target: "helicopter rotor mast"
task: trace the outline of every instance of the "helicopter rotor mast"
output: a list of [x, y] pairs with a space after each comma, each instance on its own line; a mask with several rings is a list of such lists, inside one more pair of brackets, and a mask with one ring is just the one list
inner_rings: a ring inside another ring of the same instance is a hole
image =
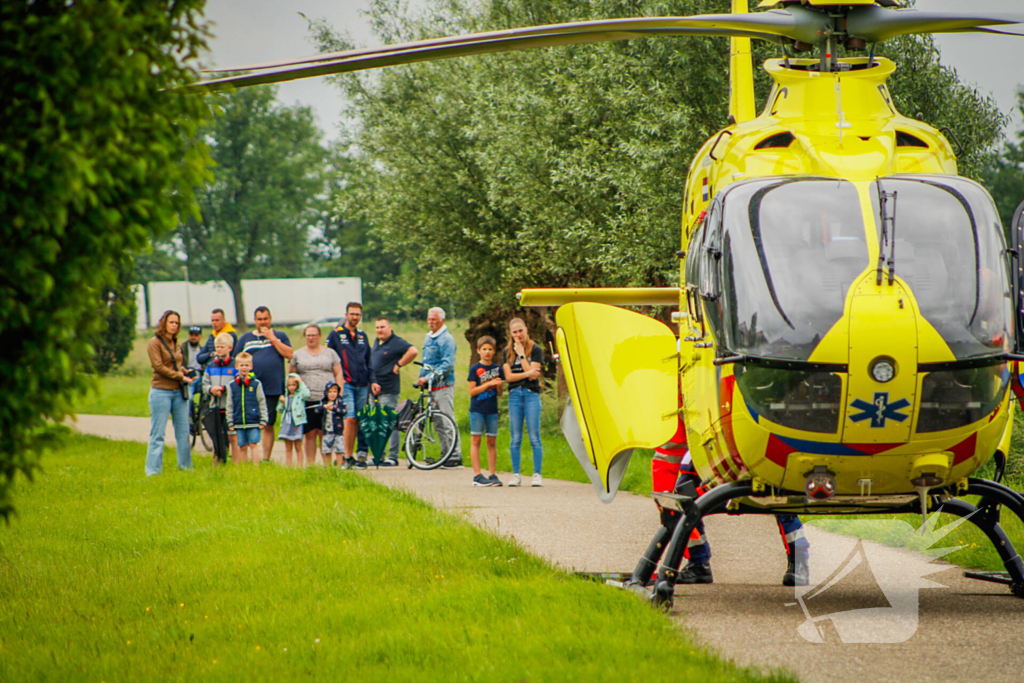
[[[732, 37], [730, 41], [730, 89], [729, 114], [734, 123], [743, 123], [754, 119], [756, 115], [754, 92], [753, 65], [751, 50], [751, 39], [744, 37]], [[749, 13], [747, 0], [732, 0], [732, 13], [736, 15]]]

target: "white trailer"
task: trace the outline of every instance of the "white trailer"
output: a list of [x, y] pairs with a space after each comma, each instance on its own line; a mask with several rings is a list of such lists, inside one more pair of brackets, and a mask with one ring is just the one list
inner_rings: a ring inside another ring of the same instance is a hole
[[[323, 316], [343, 316], [348, 302], [361, 302], [361, 278], [295, 278], [282, 279], [242, 280], [245, 308], [245, 319], [251, 326], [255, 309], [260, 306], [269, 307], [276, 325], [297, 325]], [[173, 310], [180, 312], [183, 327], [194, 325], [209, 325], [211, 310], [218, 308], [224, 309], [228, 322], [236, 324], [238, 320], [230, 288], [224, 282], [188, 283], [181, 281], [151, 282], [148, 287], [147, 303], [150, 323], [155, 325], [164, 311]]]

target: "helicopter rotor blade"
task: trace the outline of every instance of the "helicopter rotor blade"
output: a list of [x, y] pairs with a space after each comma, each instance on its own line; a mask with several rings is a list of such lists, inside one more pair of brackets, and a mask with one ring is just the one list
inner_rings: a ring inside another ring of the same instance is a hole
[[1016, 13], [989, 13], [979, 14], [926, 11], [911, 9], [888, 10], [877, 6], [852, 8], [847, 18], [846, 29], [849, 35], [861, 38], [869, 42], [880, 42], [901, 35], [927, 33], [976, 32], [994, 32], [986, 27], [1024, 23], [1024, 14]]
[[244, 86], [271, 83], [439, 59], [561, 45], [606, 42], [658, 35], [748, 37], [778, 42], [784, 37], [800, 40], [811, 40], [827, 23], [827, 17], [795, 7], [794, 10], [764, 12], [754, 15], [708, 15], [689, 17], [665, 17], [588, 21], [474, 34], [326, 54], [295, 60], [213, 71], [217, 73], [251, 70], [255, 73], [200, 82], [191, 87], [207, 90], [216, 90], [228, 86]]
[[[589, 21], [520, 28], [449, 37], [323, 54], [299, 59], [208, 71], [216, 74], [249, 72], [244, 74], [211, 79], [193, 84], [191, 89], [210, 90], [264, 84], [449, 58], [564, 45], [597, 43], [655, 36], [715, 36], [755, 38], [773, 42], [788, 40], [811, 44], [822, 43], [835, 33], [840, 22], [824, 12], [796, 5], [786, 8], [751, 14], [700, 15], [688, 17], [646, 17]], [[885, 9], [879, 6], [850, 7], [842, 29], [848, 35], [874, 42], [909, 33], [962, 32], [998, 32], [990, 26], [1024, 23], [1024, 15], [1003, 13], [980, 15]]]

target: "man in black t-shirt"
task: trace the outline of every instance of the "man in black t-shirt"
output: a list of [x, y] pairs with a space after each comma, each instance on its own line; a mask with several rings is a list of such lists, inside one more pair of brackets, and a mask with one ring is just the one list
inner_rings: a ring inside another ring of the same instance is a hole
[[[402, 338], [394, 334], [387, 318], [381, 317], [376, 320], [375, 329], [377, 338], [371, 352], [371, 361], [376, 381], [370, 388], [382, 404], [394, 408], [398, 405], [400, 397], [400, 368], [411, 363], [418, 354], [418, 349]], [[381, 464], [385, 466], [394, 466], [398, 464], [399, 436], [397, 429], [390, 437], [388, 445], [388, 455]]]

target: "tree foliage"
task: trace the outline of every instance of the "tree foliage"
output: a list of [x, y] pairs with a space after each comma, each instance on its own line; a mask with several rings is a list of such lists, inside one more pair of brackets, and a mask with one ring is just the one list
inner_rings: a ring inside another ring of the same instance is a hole
[[[998, 154], [992, 154], [982, 173], [982, 180], [993, 196], [1005, 229], [1009, 230], [1017, 207], [1024, 201], [1024, 130], [1019, 130], [1016, 135], [1017, 141], [1008, 140]], [[1018, 111], [1024, 116], [1024, 88], [1019, 88], [1017, 93], [1018, 101]]]
[[224, 280], [233, 292], [239, 324], [244, 329], [245, 311], [240, 281], [249, 277], [290, 276], [303, 270], [311, 229], [324, 223], [327, 210], [327, 180], [326, 153], [309, 107], [281, 105], [275, 101], [275, 87], [262, 85], [215, 96], [219, 114], [201, 132], [215, 163], [213, 180], [197, 190], [200, 213], [181, 224], [178, 233], [192, 280]]
[[17, 471], [31, 477], [44, 443], [44, 427], [50, 420], [60, 422], [71, 409], [73, 398], [88, 387], [95, 339], [104, 327], [102, 292], [114, 281], [128, 251], [143, 249], [150, 234], [172, 229], [193, 204], [192, 188], [202, 182], [205, 165], [203, 149], [187, 145], [206, 109], [203, 100], [175, 88], [194, 79], [190, 66], [204, 45], [200, 0], [78, 0], [73, 3], [51, 0], [0, 0], [0, 229], [6, 265], [0, 274], [0, 373], [7, 389], [0, 394], [0, 517], [11, 514], [10, 487]]
[[[347, 115], [361, 125], [351, 133], [364, 182], [340, 200], [341, 215], [373, 224], [377, 237], [407, 263], [416, 263], [415, 272], [404, 274], [419, 293], [456, 300], [477, 310], [512, 309], [516, 290], [529, 286], [594, 286], [669, 285], [677, 282], [680, 208], [688, 164], [702, 142], [727, 124], [728, 46], [726, 39], [663, 37], [517, 52], [395, 67], [371, 74], [341, 76], [335, 80], [353, 104]], [[378, 0], [372, 3], [373, 27], [382, 41], [391, 42], [520, 26], [612, 17], [694, 14], [729, 11], [728, 0], [575, 0], [553, 3], [531, 0], [435, 1], [417, 18], [404, 15], [401, 2]], [[901, 108], [952, 129], [965, 148], [963, 171], [976, 175], [978, 154], [996, 140], [1002, 120], [993, 105], [959, 82], [953, 72], [941, 66], [930, 39], [912, 37], [893, 41], [884, 48], [903, 63], [892, 84]], [[348, 44], [322, 22], [313, 25], [321, 49], [345, 49]], [[755, 40], [755, 60], [779, 55], [777, 47]], [[768, 76], [758, 69], [757, 91], [762, 103], [769, 87]]]
[[116, 281], [106, 287], [100, 300], [107, 305], [99, 310], [105, 319], [106, 329], [95, 342], [94, 367], [99, 374], [105, 374], [121, 366], [131, 351], [133, 345], [137, 315], [137, 305], [134, 287], [134, 271], [132, 259], [124, 259], [118, 271]]
[[[402, 282], [400, 277], [402, 266], [396, 256], [388, 251], [365, 221], [347, 217], [331, 210], [325, 217], [322, 230], [315, 230], [311, 236], [310, 260], [306, 272], [310, 277], [360, 277], [362, 285], [362, 303], [376, 315], [403, 316], [410, 314], [415, 297], [409, 298], [395, 284]], [[329, 173], [330, 196], [337, 197], [350, 193], [362, 185], [363, 179], [358, 166], [336, 145], [330, 150]]]

